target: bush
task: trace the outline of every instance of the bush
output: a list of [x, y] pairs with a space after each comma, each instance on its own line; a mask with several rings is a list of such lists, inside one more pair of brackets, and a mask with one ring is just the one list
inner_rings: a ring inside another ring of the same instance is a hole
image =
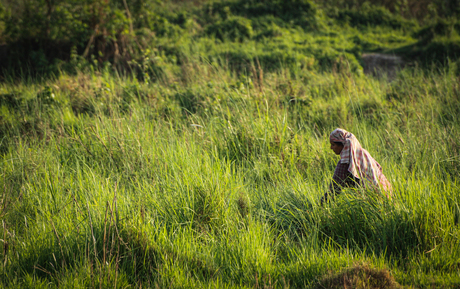
[[460, 58], [460, 37], [452, 39], [446, 38], [437, 38], [430, 42], [426, 47], [420, 48], [420, 58], [425, 62], [431, 63], [432, 62], [436, 62], [442, 65], [447, 64], [447, 59], [455, 60]]
[[241, 0], [236, 1], [229, 1], [215, 2], [206, 6], [204, 10], [205, 13], [204, 18], [205, 21], [211, 21], [212, 19], [221, 18], [225, 19], [231, 15], [236, 15], [251, 19], [263, 17], [272, 16], [280, 19], [284, 22], [301, 26], [305, 29], [316, 30], [320, 29], [323, 25], [316, 6], [311, 0], [283, 0], [257, 1], [253, 0], [249, 1]]
[[420, 40], [416, 43], [394, 51], [405, 56], [406, 58], [418, 60], [425, 64], [429, 65], [433, 63], [443, 65], [447, 64], [447, 58], [454, 61], [460, 58], [460, 21], [451, 19], [437, 19], [434, 23], [430, 24], [413, 35]]
[[253, 30], [251, 25], [251, 21], [245, 18], [236, 16], [232, 16], [227, 19], [218, 22], [214, 24], [210, 25], [206, 28], [206, 33], [219, 39], [224, 40], [228, 39], [234, 41], [241, 41], [252, 38], [253, 34]]
[[449, 37], [447, 38], [458, 36], [460, 33], [460, 20], [446, 19], [437, 19], [435, 22], [423, 28], [413, 35], [418, 38], [421, 44], [426, 44], [428, 43], [437, 37]]
[[401, 17], [390, 12], [390, 11], [383, 7], [367, 5], [363, 5], [360, 9], [346, 9], [337, 11], [337, 15], [330, 15], [335, 18], [341, 23], [346, 23], [350, 25], [350, 26], [364, 28], [369, 26], [373, 27], [378, 26], [385, 26], [390, 27], [394, 29], [403, 29], [412, 28], [416, 27], [416, 22], [408, 20]]

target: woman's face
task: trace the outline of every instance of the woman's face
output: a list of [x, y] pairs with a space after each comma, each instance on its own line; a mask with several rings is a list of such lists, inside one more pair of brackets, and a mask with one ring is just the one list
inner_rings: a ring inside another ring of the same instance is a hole
[[331, 145], [331, 147], [330, 147], [334, 152], [335, 154], [339, 155], [341, 152], [344, 146], [342, 145], [344, 144], [338, 144], [332, 141], [330, 141]]

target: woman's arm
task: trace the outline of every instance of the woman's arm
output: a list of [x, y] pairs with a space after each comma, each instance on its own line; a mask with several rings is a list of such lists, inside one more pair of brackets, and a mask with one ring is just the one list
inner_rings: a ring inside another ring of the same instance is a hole
[[343, 164], [339, 161], [335, 169], [333, 177], [331, 182], [329, 186], [329, 191], [325, 193], [323, 197], [321, 199], [321, 204], [328, 201], [329, 198], [333, 199], [334, 196], [340, 194], [341, 192], [342, 187], [347, 186], [349, 186], [349, 181], [352, 176], [350, 172], [348, 172], [348, 170], [349, 164], [347, 163]]

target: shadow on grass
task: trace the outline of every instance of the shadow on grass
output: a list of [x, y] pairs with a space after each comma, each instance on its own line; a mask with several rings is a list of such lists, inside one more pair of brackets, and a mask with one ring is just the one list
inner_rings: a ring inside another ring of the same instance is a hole
[[411, 212], [398, 209], [388, 200], [373, 193], [366, 192], [366, 196], [359, 196], [360, 192], [351, 192], [340, 195], [332, 202], [323, 206], [311, 202], [306, 195], [285, 192], [283, 197], [273, 206], [265, 206], [269, 222], [281, 231], [287, 232], [291, 239], [296, 240], [303, 236], [308, 236], [314, 232], [318, 233], [321, 242], [326, 244], [332, 242], [340, 248], [349, 248], [374, 254], [402, 258], [406, 257], [412, 252], [422, 247], [417, 221]]

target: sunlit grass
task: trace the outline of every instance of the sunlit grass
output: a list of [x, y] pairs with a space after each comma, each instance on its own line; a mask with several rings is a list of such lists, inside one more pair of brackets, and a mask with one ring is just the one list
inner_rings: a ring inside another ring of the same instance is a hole
[[[191, 73], [187, 79], [178, 79], [173, 72], [166, 80], [148, 84], [106, 73], [89, 73], [72, 76], [63, 75], [44, 82], [5, 83], [0, 87], [2, 95], [13, 94], [14, 104], [1, 100], [1, 176], [0, 230], [1, 286], [105, 287], [214, 288], [291, 288], [314, 287], [333, 275], [350, 268], [371, 268], [388, 271], [402, 285], [456, 287], [460, 282], [458, 271], [460, 246], [458, 223], [460, 219], [458, 172], [459, 168], [459, 83], [450, 70], [423, 73], [416, 69], [403, 70], [392, 82], [348, 73], [316, 73], [300, 70], [294, 75], [280, 71], [255, 79], [260, 72], [242, 77], [208, 64], [193, 63], [183, 68]], [[342, 127], [354, 133], [363, 145], [382, 166], [394, 189], [391, 199], [370, 192], [349, 190], [331, 203], [320, 207], [319, 200], [326, 191], [338, 158], [329, 151], [328, 134], [337, 127]], [[195, 78], [192, 72], [206, 72]]]

